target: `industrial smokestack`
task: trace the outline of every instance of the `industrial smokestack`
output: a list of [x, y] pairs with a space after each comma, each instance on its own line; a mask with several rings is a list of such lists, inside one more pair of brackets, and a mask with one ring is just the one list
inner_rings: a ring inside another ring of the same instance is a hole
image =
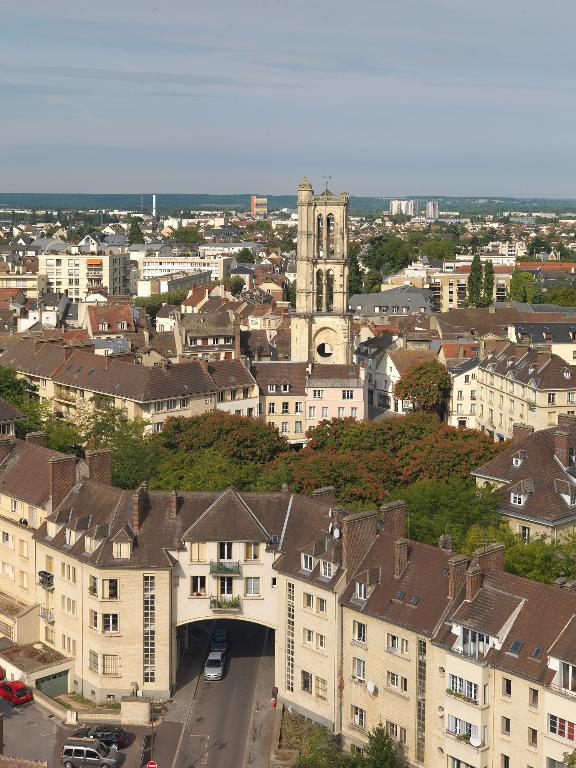
[[155, 219], [156, 217], [156, 194], [153, 194], [152, 197], [152, 214]]

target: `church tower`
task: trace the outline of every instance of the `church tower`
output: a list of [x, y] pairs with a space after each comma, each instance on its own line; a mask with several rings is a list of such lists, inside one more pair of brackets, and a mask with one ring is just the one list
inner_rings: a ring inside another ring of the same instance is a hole
[[333, 195], [327, 188], [322, 194], [315, 196], [310, 182], [305, 178], [298, 188], [298, 221], [296, 287], [296, 311], [291, 320], [291, 359], [295, 361], [346, 364], [352, 363], [352, 315], [348, 311], [348, 194]]

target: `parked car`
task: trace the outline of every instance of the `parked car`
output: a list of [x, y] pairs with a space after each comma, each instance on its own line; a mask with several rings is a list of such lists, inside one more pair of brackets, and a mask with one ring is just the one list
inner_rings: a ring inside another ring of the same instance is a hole
[[82, 738], [70, 737], [66, 739], [61, 751], [61, 764], [66, 768], [84, 768], [84, 766], [96, 766], [99, 768], [116, 768], [120, 760], [120, 755], [117, 748], [113, 746], [109, 747], [97, 740], [89, 738]]
[[210, 642], [210, 651], [218, 651], [227, 652], [228, 648], [228, 634], [227, 630], [216, 628], [213, 633]]
[[204, 670], [204, 679], [207, 681], [215, 681], [220, 680], [224, 677], [226, 664], [226, 654], [222, 651], [210, 651], [206, 660]]
[[106, 725], [86, 725], [81, 727], [74, 731], [73, 736], [81, 738], [91, 738], [96, 739], [108, 746], [116, 745], [119, 748], [124, 748], [128, 746], [130, 742], [131, 735], [121, 727], [112, 725]]
[[0, 684], [0, 697], [8, 701], [11, 706], [14, 706], [28, 702], [33, 700], [33, 695], [31, 689], [20, 681], [15, 681], [11, 682], [7, 681], [2, 681]]

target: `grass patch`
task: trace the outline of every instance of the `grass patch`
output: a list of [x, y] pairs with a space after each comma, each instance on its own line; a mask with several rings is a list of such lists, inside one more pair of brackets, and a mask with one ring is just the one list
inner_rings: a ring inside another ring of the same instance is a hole
[[283, 710], [280, 739], [280, 747], [284, 749], [290, 749], [301, 750], [303, 745], [321, 726], [312, 722], [303, 716], [297, 713], [291, 713], [286, 710]]

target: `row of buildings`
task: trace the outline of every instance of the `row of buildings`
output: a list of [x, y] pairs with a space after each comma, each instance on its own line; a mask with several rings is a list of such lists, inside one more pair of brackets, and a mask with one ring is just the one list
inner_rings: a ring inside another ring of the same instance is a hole
[[381, 722], [403, 750], [409, 765], [476, 768], [529, 765], [556, 768], [574, 746], [576, 651], [576, 598], [572, 584], [543, 585], [504, 572], [502, 545], [487, 545], [470, 556], [453, 554], [448, 534], [435, 547], [408, 540], [402, 501], [357, 514], [336, 506], [329, 487], [307, 498], [285, 491], [270, 494], [151, 491], [144, 485], [130, 492], [110, 485], [110, 455], [102, 451], [87, 452], [85, 461], [45, 449], [38, 434], [23, 442], [9, 436], [0, 440], [0, 632], [13, 643], [0, 650], [0, 662], [10, 677], [21, 677], [54, 696], [70, 690], [96, 702], [114, 701], [133, 692], [166, 699], [174, 689], [191, 622], [225, 617], [257, 622], [275, 631], [276, 683], [282, 702], [341, 735], [345, 747], [363, 750], [370, 730]]

